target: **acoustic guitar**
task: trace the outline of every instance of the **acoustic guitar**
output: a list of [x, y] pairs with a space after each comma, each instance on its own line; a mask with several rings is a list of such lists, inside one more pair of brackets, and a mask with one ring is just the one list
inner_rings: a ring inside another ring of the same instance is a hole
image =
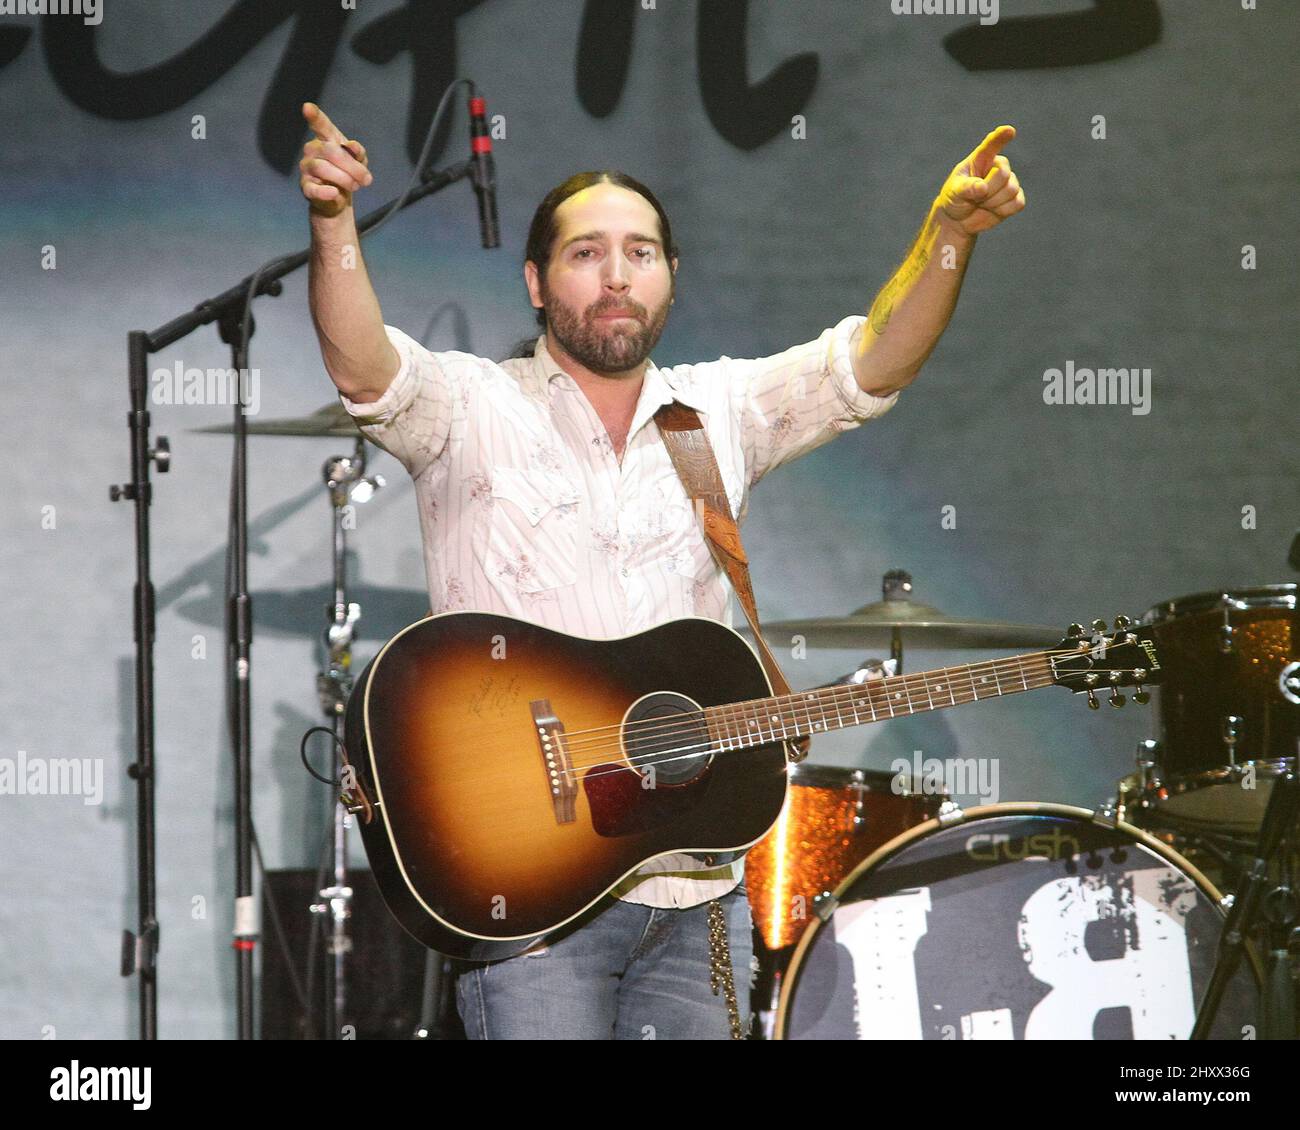
[[776, 696], [751, 645], [732, 629], [707, 618], [681, 618], [624, 638], [597, 640], [569, 635], [522, 620], [490, 613], [467, 612], [433, 615], [406, 628], [386, 644], [359, 678], [346, 710], [346, 741], [355, 788], [349, 793], [370, 862], [386, 904], [410, 934], [442, 954], [483, 961], [511, 956], [598, 913], [618, 882], [655, 857], [684, 851], [708, 863], [755, 844], [778, 818], [785, 800], [791, 739], [1056, 685], [1089, 696], [1108, 688], [1116, 706], [1124, 701], [1117, 688], [1136, 685], [1135, 700], [1144, 703], [1161, 670], [1150, 634], [1118, 620], [1115, 632], [1085, 634], [1077, 624], [1054, 650]]

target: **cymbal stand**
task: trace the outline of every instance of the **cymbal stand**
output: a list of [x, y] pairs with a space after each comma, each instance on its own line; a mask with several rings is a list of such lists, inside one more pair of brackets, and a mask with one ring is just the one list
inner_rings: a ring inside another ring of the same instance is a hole
[[[882, 578], [882, 596], [884, 601], [908, 601], [913, 588], [911, 575], [904, 570], [894, 569], [886, 572]], [[893, 673], [901, 674], [903, 670], [903, 643], [901, 630], [898, 626], [894, 626], [891, 633], [891, 660], [894, 665]]]
[[[1208, 1039], [1224, 991], [1246, 951], [1247, 939], [1258, 916], [1270, 924], [1288, 931], [1295, 914], [1269, 914], [1269, 906], [1278, 899], [1270, 878], [1270, 863], [1281, 850], [1284, 840], [1295, 826], [1300, 808], [1300, 779], [1288, 772], [1275, 779], [1265, 813], [1253, 861], [1245, 868], [1226, 919], [1213, 972], [1199, 1005], [1191, 1039]], [[1289, 958], [1284, 938], [1279, 952], [1270, 952], [1270, 971], [1260, 997], [1263, 1039], [1294, 1038], [1295, 1012]], [[1284, 888], [1283, 902], [1289, 901], [1290, 891]]]

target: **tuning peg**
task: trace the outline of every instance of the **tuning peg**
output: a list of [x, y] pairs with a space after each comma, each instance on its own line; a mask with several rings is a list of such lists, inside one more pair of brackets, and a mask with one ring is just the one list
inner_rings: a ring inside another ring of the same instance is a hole
[[1121, 614], [1115, 617], [1114, 626], [1117, 631], [1126, 629], [1130, 626], [1132, 622], [1130, 618]]
[[1133, 697], [1136, 704], [1146, 705], [1150, 700], [1150, 693], [1144, 690], [1138, 690]]
[[1111, 707], [1120, 708], [1124, 705], [1127, 697], [1120, 693], [1113, 687], [1109, 701]]
[[1098, 709], [1100, 704], [1097, 698], [1094, 690], [1090, 689], [1087, 692], [1088, 705], [1090, 709]]
[[1102, 619], [1094, 619], [1091, 626], [1094, 632], [1103, 633], [1107, 630], [1106, 622]]
[[1066, 633], [1068, 638], [1077, 638], [1082, 636], [1084, 630], [1082, 625], [1079, 623], [1071, 623], [1068, 628]]

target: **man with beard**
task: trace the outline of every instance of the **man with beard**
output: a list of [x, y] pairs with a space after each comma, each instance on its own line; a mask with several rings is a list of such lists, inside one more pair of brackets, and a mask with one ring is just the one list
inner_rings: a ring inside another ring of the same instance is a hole
[[[578, 173], [548, 193], [532, 218], [523, 275], [542, 329], [530, 354], [498, 363], [461, 352], [431, 352], [384, 321], [360, 255], [350, 195], [372, 180], [361, 143], [348, 139], [310, 102], [302, 110], [316, 136], [303, 149], [301, 188], [311, 207], [310, 305], [325, 364], [344, 404], [366, 434], [401, 461], [415, 480], [432, 610], [490, 610], [593, 639], [621, 637], [678, 617], [705, 616], [731, 624], [727, 589], [654, 421], [655, 410], [675, 400], [699, 411], [738, 522], [745, 514], [749, 490], [766, 472], [889, 410], [931, 352], [951, 315], [975, 238], [1024, 206], [1024, 194], [1000, 149], [1015, 135], [1010, 125], [995, 130], [946, 180], [907, 258], [865, 315], [848, 315], [813, 341], [771, 357], [659, 368], [648, 358], [669, 317], [679, 256], [668, 217], [650, 189], [621, 172]], [[673, 855], [656, 859], [618, 884], [608, 909], [559, 940], [504, 961], [467, 967], [457, 981], [458, 1007], [470, 1038], [726, 1038], [735, 1028], [709, 981], [726, 935], [733, 962], [737, 1013], [746, 1018], [752, 942], [742, 863]]]

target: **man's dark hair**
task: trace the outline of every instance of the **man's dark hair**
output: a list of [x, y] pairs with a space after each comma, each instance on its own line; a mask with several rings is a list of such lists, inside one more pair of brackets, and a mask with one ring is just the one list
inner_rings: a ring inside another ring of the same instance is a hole
[[[611, 183], [639, 194], [654, 208], [659, 220], [661, 241], [671, 269], [671, 261], [680, 255], [672, 237], [670, 221], [662, 205], [650, 189], [632, 177], [618, 170], [578, 172], [550, 191], [538, 206], [530, 226], [525, 252], [525, 261], [530, 260], [536, 264], [540, 281], [544, 283], [553, 244], [558, 233], [555, 214], [560, 204], [580, 191], [599, 183]], [[546, 326], [545, 309], [537, 308], [536, 315], [538, 325], [544, 330]]]

